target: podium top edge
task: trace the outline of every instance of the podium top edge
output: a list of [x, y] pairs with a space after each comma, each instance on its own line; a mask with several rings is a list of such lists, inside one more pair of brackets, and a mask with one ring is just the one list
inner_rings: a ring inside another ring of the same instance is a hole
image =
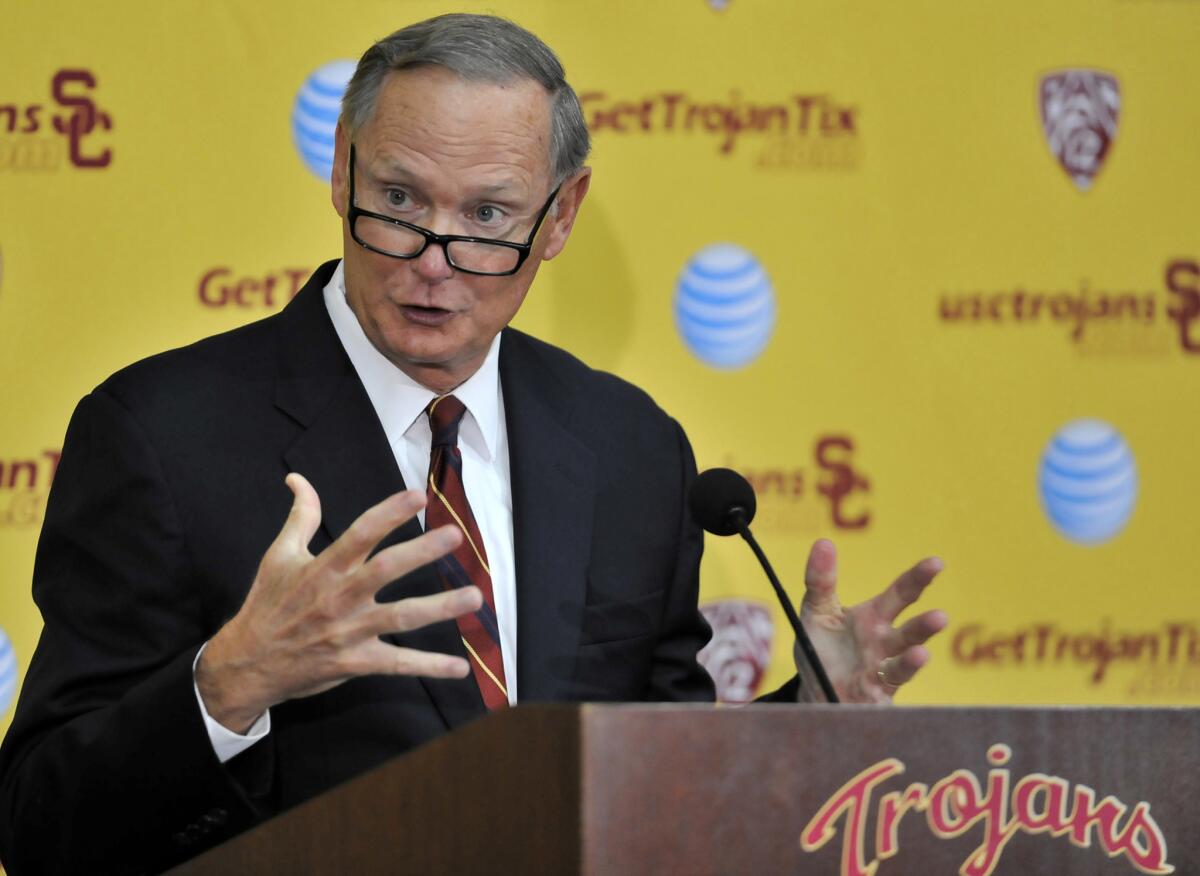
[[917, 712], [939, 714], [972, 712], [1001, 713], [1085, 713], [1089, 714], [1110, 713], [1170, 713], [1177, 714], [1200, 713], [1200, 706], [1076, 704], [969, 705], [921, 705], [752, 703], [741, 705], [698, 703], [580, 703], [576, 704], [526, 703], [518, 706], [525, 709], [579, 709], [585, 713], [608, 712], [712, 712], [736, 714], [742, 712], [762, 713], [811, 711], [825, 713], [843, 711], [884, 713], [898, 711], [908, 714]]

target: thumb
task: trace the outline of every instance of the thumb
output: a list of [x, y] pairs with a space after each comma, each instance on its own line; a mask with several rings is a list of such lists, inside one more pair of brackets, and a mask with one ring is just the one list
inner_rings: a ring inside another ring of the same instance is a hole
[[836, 550], [832, 542], [826, 539], [819, 539], [814, 544], [810, 552], [805, 571], [805, 585], [804, 606], [815, 612], [824, 614], [836, 611], [841, 607], [837, 596], [837, 561]]
[[277, 542], [299, 552], [306, 551], [321, 522], [321, 508], [318, 494], [308, 480], [301, 475], [293, 472], [286, 477], [285, 482], [293, 494], [293, 503], [288, 516], [280, 532]]

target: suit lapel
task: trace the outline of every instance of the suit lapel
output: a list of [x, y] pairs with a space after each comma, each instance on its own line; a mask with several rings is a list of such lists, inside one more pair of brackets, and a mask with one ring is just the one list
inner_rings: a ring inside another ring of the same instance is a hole
[[[291, 470], [306, 476], [321, 499], [323, 531], [331, 541], [347, 529], [364, 510], [406, 487], [377, 415], [327, 316], [322, 293], [336, 263], [331, 263], [318, 270], [287, 309], [276, 386], [276, 405], [306, 428], [283, 455]], [[486, 712], [473, 678], [462, 680], [420, 679], [447, 724], [452, 728]], [[455, 622], [442, 622], [409, 633], [384, 637], [399, 646], [466, 656]], [[381, 602], [441, 592], [441, 581], [428, 566], [382, 588], [377, 597]], [[386, 547], [422, 534], [418, 523], [414, 518], [388, 536], [380, 545]]]
[[508, 329], [501, 344], [500, 370], [509, 443], [516, 578], [518, 695], [522, 701], [569, 700], [579, 642], [591, 544], [595, 478], [595, 455], [567, 427], [572, 394], [537, 356], [527, 337]]

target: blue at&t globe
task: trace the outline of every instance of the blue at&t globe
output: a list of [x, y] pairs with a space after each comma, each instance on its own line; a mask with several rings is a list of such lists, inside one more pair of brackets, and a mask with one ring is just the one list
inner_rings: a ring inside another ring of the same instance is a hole
[[17, 687], [18, 675], [16, 656], [11, 643], [4, 631], [0, 629], [0, 717], [6, 713], [11, 703]]
[[291, 120], [294, 144], [305, 164], [312, 173], [326, 183], [330, 180], [334, 155], [334, 138], [342, 96], [355, 68], [355, 61], [338, 60], [327, 63], [316, 70], [305, 80], [295, 99]]
[[776, 310], [774, 293], [768, 276], [756, 258], [744, 248], [732, 243], [719, 243], [703, 248], [688, 261], [677, 282], [674, 309], [677, 328], [689, 350], [702, 361], [715, 368], [732, 369], [744, 367], [760, 355], [768, 344], [774, 327]]
[[1039, 488], [1044, 509], [1052, 525], [1065, 537], [1080, 544], [1095, 545], [1110, 540], [1125, 527], [1135, 506], [1138, 482], [1135, 461], [1128, 445], [1114, 427], [1100, 420], [1082, 419], [1068, 423], [1058, 430], [1043, 451], [1039, 473]]

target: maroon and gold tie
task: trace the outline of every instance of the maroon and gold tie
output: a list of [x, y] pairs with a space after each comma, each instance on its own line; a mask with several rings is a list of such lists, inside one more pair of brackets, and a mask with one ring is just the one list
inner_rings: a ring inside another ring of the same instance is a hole
[[486, 707], [492, 710], [507, 707], [508, 699], [491, 578], [485, 548], [463, 487], [461, 454], [458, 445], [458, 430], [466, 409], [456, 397], [449, 395], [434, 399], [427, 408], [432, 435], [431, 454], [427, 489], [426, 530], [449, 524], [457, 525], [463, 533], [463, 541], [455, 551], [436, 562], [436, 567], [446, 589], [475, 585], [483, 592], [483, 606], [474, 613], [459, 617], [457, 623]]

